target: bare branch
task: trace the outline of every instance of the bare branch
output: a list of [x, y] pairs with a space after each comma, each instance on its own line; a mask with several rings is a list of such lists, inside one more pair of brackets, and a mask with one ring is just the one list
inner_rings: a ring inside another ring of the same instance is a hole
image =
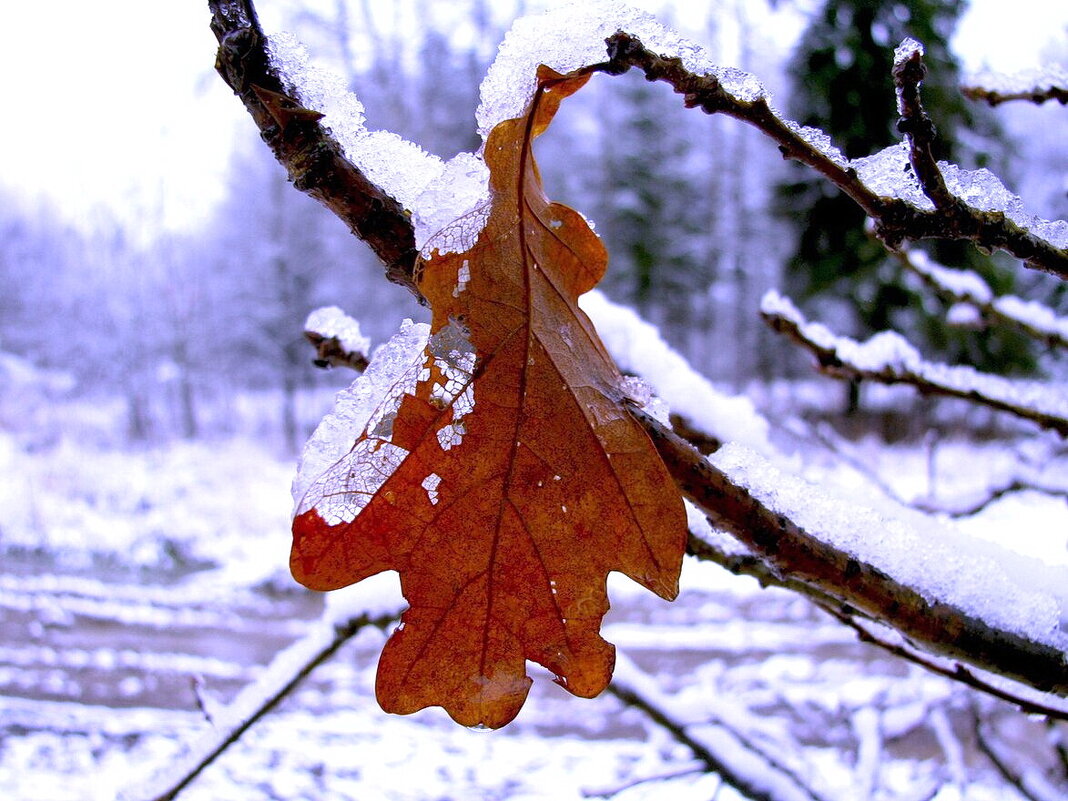
[[979, 750], [990, 760], [1004, 780], [1014, 787], [1022, 796], [1030, 801], [1055, 801], [1063, 798], [1063, 789], [1054, 788], [1040, 776], [1034, 773], [1023, 773], [1015, 769], [1010, 763], [1010, 758], [995, 745], [993, 740], [984, 731], [985, 727], [977, 713], [973, 710], [973, 728]]
[[898, 98], [900, 117], [897, 124], [898, 131], [906, 136], [910, 145], [910, 162], [924, 192], [938, 210], [944, 211], [962, 202], [949, 191], [932, 152], [932, 146], [936, 136], [935, 125], [922, 106], [919, 87], [926, 74], [926, 67], [922, 59], [923, 51], [919, 43], [909, 39], [898, 48], [892, 73]]
[[833, 377], [852, 380], [870, 380], [886, 384], [909, 384], [923, 392], [968, 400], [1033, 421], [1064, 436], [1068, 436], [1068, 400], [1053, 392], [1048, 385], [1035, 382], [1014, 381], [961, 366], [955, 367], [925, 361], [904, 338], [893, 332], [883, 332], [865, 343], [834, 335], [823, 324], [811, 323], [786, 299], [769, 293], [762, 307], [762, 318], [777, 332], [785, 335], [815, 355], [820, 371]]

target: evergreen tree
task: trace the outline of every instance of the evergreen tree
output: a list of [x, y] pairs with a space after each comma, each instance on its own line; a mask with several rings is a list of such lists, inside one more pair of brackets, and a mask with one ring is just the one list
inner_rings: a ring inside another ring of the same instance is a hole
[[[990, 117], [979, 108], [969, 106], [958, 91], [959, 70], [947, 43], [967, 3], [956, 0], [827, 0], [804, 34], [792, 59], [791, 113], [800, 123], [825, 129], [848, 158], [864, 157], [902, 140], [896, 129], [897, 110], [891, 73], [894, 47], [908, 35], [923, 43], [928, 71], [922, 90], [925, 106], [939, 129], [936, 157], [972, 167], [983, 165], [988, 157], [979, 149], [997, 133]], [[840, 191], [809, 175], [780, 189], [780, 209], [798, 229], [798, 245], [789, 267], [791, 291], [809, 304], [843, 306], [853, 309], [858, 336], [894, 327], [921, 339], [934, 355], [990, 369], [1016, 371], [1033, 369], [1034, 357], [1026, 339], [1010, 331], [958, 332], [946, 326], [944, 308], [918, 296], [883, 246], [864, 232], [864, 213]], [[997, 291], [1010, 291], [1013, 277], [966, 243], [949, 243], [935, 247], [935, 257], [948, 265], [979, 271]]]
[[666, 329], [664, 334], [681, 334], [693, 323], [690, 297], [705, 290], [711, 280], [711, 262], [704, 248], [708, 210], [703, 200], [707, 166], [694, 142], [696, 137], [692, 122], [670, 94], [635, 75], [625, 76], [608, 89], [604, 111], [609, 118], [603, 142], [599, 229], [611, 256], [610, 267], [604, 284], [608, 291]]

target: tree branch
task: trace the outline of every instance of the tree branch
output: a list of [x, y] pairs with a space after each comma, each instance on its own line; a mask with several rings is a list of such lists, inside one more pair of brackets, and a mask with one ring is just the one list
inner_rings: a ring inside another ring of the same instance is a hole
[[294, 186], [320, 201], [348, 225], [354, 234], [368, 244], [385, 266], [387, 279], [406, 287], [420, 298], [413, 280], [413, 271], [418, 256], [412, 223], [409, 216], [397, 201], [368, 179], [364, 173], [346, 158], [339, 143], [320, 122], [320, 115], [303, 107], [301, 99], [284, 82], [268, 55], [266, 38], [259, 23], [252, 0], [209, 0], [212, 17], [211, 28], [219, 43], [215, 68], [241, 100], [279, 162], [285, 167]]
[[896, 333], [884, 332], [863, 343], [835, 335], [821, 324], [808, 322], [790, 302], [771, 293], [765, 300], [761, 314], [766, 323], [775, 331], [784, 335], [814, 354], [820, 371], [833, 377], [851, 380], [870, 380], [885, 384], [909, 384], [923, 392], [968, 400], [1030, 420], [1068, 438], [1068, 401], [1050, 390], [1047, 385], [1017, 381], [979, 372], [969, 367], [954, 367], [924, 361], [912, 346]]
[[980, 311], [984, 318], [996, 320], [1013, 326], [1052, 347], [1068, 348], [1068, 318], [1058, 316], [1048, 307], [1033, 301], [1026, 301], [1011, 295], [996, 296], [984, 280], [976, 272], [949, 269], [932, 261], [922, 250], [903, 248], [896, 255], [904, 267], [919, 277], [939, 295], [953, 302], [970, 304]]
[[[636, 411], [683, 492], [698, 504], [716, 525], [731, 532], [782, 575], [802, 582], [876, 619], [883, 620], [935, 652], [971, 663], [1050, 693], [1068, 694], [1068, 667], [1062, 652], [977, 620], [957, 608], [924, 599], [916, 590], [900, 585], [878, 570], [824, 543], [764, 505], [701, 457], [692, 447], [644, 413]], [[271, 65], [251, 0], [211, 0], [213, 27], [220, 44], [217, 68], [242, 100], [276, 155], [287, 168], [296, 186], [322, 201], [369, 244], [386, 265], [388, 278], [415, 291], [412, 276], [417, 256], [412, 223], [404, 209], [349, 162], [315, 113], [304, 108]], [[810, 165], [853, 198], [876, 222], [878, 236], [892, 248], [907, 238], [969, 239], [986, 248], [1001, 248], [1041, 269], [1068, 278], [1068, 252], [1016, 224], [1000, 212], [983, 212], [959, 202], [936, 210], [921, 209], [898, 198], [880, 196], [861, 180], [856, 169], [831, 148], [817, 146], [811, 134], [778, 117], [763, 96], [743, 101], [726, 91], [715, 76], [691, 74], [677, 58], [665, 58], [648, 51], [636, 37], [620, 32], [607, 39], [609, 61], [585, 69], [617, 75], [637, 66], [651, 80], [663, 80], [684, 96], [686, 104], [709, 113], [725, 113], [755, 126], [779, 145], [784, 155]]]
[[[626, 656], [617, 652], [615, 674], [607, 691], [625, 704], [639, 710], [653, 722], [664, 729], [678, 742], [686, 746], [705, 767], [707, 772], [714, 773], [745, 797], [754, 801], [821, 801], [821, 796], [805, 784], [798, 775], [774, 756], [765, 752], [742, 733], [721, 719], [708, 720], [706, 724], [715, 728], [710, 736], [690, 732], [693, 725], [685, 723], [676, 703], [662, 693], [652, 680], [647, 676]], [[740, 748], [745, 754], [744, 759], [737, 756]]]
[[898, 98], [900, 117], [897, 124], [898, 131], [906, 136], [910, 146], [909, 158], [914, 172], [924, 192], [938, 210], [943, 212], [962, 202], [949, 191], [932, 152], [932, 146], [936, 137], [935, 125], [922, 106], [919, 87], [926, 74], [926, 67], [922, 59], [923, 49], [915, 40], [907, 39], [896, 51], [892, 73]]
[[767, 506], [707, 460], [690, 445], [645, 412], [635, 408], [631, 412], [645, 428], [680, 489], [718, 528], [728, 531], [772, 566], [778, 575], [801, 581], [867, 616], [885, 623], [931, 652], [999, 674], [1039, 690], [1063, 696], [1068, 695], [1068, 657], [1058, 649], [1028, 639], [1012, 631], [999, 629], [950, 604], [925, 598], [915, 589], [901, 584], [878, 569], [834, 548]]
[[954, 203], [931, 210], [921, 209], [900, 199], [881, 196], [864, 183], [855, 167], [829, 148], [817, 146], [812, 136], [806, 137], [800, 128], [791, 125], [772, 110], [764, 96], [748, 101], [737, 100], [713, 75], [696, 75], [688, 71], [679, 58], [666, 58], [647, 50], [638, 38], [621, 31], [607, 38], [609, 61], [589, 70], [621, 75], [632, 67], [642, 70], [648, 80], [666, 82], [683, 97], [687, 107], [699, 108], [709, 114], [722, 113], [752, 125], [778, 144], [783, 156], [804, 163], [823, 175], [855, 201], [875, 222], [876, 235], [891, 249], [896, 249], [903, 241], [933, 238], [971, 241], [983, 248], [1005, 250], [1033, 267], [1068, 279], [1068, 248], [1059, 248], [1009, 219], [1004, 212], [979, 210], [954, 198]]
[[121, 797], [130, 801], [170, 801], [175, 798], [227, 749], [239, 740], [246, 731], [296, 689], [302, 680], [321, 664], [329, 659], [349, 640], [366, 627], [384, 628], [396, 620], [399, 612], [373, 615], [362, 615], [335, 622], [326, 616], [313, 631], [276, 656], [269, 667], [257, 681], [243, 689], [231, 704], [215, 712], [210, 728], [175, 764], [171, 764], [155, 775], [144, 786], [128, 788]]
[[970, 99], [988, 103], [991, 107], [1012, 101], [1026, 101], [1039, 105], [1051, 100], [1057, 101], [1062, 105], [1068, 105], [1068, 71], [1057, 65], [1007, 76], [997, 75], [981, 75], [973, 78], [961, 88], [961, 92]]

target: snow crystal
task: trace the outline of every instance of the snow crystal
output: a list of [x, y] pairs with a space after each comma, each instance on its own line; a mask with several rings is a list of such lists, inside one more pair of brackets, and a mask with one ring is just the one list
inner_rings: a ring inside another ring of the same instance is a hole
[[506, 36], [481, 88], [481, 102], [477, 113], [478, 129], [484, 139], [497, 123], [520, 116], [532, 97], [536, 86], [536, 68], [541, 63], [563, 74], [608, 60], [605, 39], [621, 30], [640, 39], [649, 50], [668, 57], [678, 57], [686, 69], [696, 74], [714, 75], [726, 90], [742, 101], [750, 102], [766, 96], [765, 88], [753, 75], [733, 68], [718, 68], [702, 48], [666, 28], [648, 14], [611, 0], [597, 0], [559, 6], [543, 14], [518, 20]]
[[898, 67], [911, 58], [917, 51], [921, 57], [924, 53], [924, 47], [920, 42], [911, 37], [906, 37], [894, 51], [894, 68]]
[[603, 293], [595, 290], [582, 296], [578, 304], [591, 318], [606, 347], [622, 370], [635, 373], [648, 381], [672, 410], [684, 416], [700, 429], [721, 440], [735, 440], [763, 452], [770, 452], [767, 421], [758, 413], [748, 398], [723, 394], [691, 367], [681, 355], [671, 349], [654, 326], [644, 321], [631, 309], [611, 302]]
[[817, 486], [783, 472], [765, 458], [739, 445], [727, 444], [709, 460], [768, 507], [794, 521], [810, 535], [882, 571], [895, 580], [918, 591], [929, 601], [949, 604], [974, 617], [1037, 642], [1064, 649], [1068, 644], [1064, 621], [1068, 619], [1068, 582], [1064, 571], [990, 543], [967, 536], [949, 525], [903, 507], [893, 519], [859, 505], [855, 497], [839, 497], [825, 486]]
[[[947, 162], [938, 162], [948, 191], [979, 211], [1002, 212], [1007, 218], [1058, 248], [1068, 248], [1068, 222], [1059, 220], [1049, 221], [1025, 212], [1020, 197], [1009, 191], [993, 173], [986, 169], [968, 170]], [[870, 156], [852, 160], [850, 164], [862, 182], [873, 192], [884, 197], [900, 199], [921, 210], [933, 211], [936, 207], [923, 191], [911, 168], [908, 142], [901, 142]]]
[[933, 211], [935, 207], [932, 201], [924, 193], [912, 170], [909, 158], [909, 145], [902, 141], [868, 157], [853, 159], [850, 163], [860, 179], [870, 190], [881, 196], [900, 199], [922, 210]]
[[[301, 505], [313, 484], [352, 455], [353, 444], [357, 436], [370, 426], [379, 437], [388, 438], [390, 414], [397, 410], [382, 402], [384, 398], [393, 397], [398, 401], [405, 389], [414, 388], [416, 377], [422, 367], [422, 355], [429, 336], [429, 326], [405, 320], [397, 334], [376, 350], [366, 371], [336, 397], [333, 409], [320, 423], [305, 446], [291, 490], [298, 512], [304, 511]], [[335, 504], [339, 507], [356, 499], [342, 497]], [[342, 515], [351, 519], [351, 512]]]
[[[488, 200], [488, 172], [480, 157], [466, 153], [459, 154], [447, 163], [391, 132], [367, 130], [364, 124], [364, 109], [358, 98], [346, 89], [343, 79], [336, 73], [311, 64], [304, 48], [289, 33], [271, 34], [268, 40], [268, 50], [272, 61], [303, 105], [324, 115], [322, 122], [340, 144], [346, 157], [374, 183], [412, 212], [418, 248], [448, 224], [469, 213]], [[473, 226], [476, 237], [483, 224]]]
[[834, 143], [830, 136], [821, 129], [808, 126], [803, 126], [794, 121], [780, 116], [781, 121], [807, 144], [828, 158], [831, 162], [844, 169], [848, 167], [849, 161]]
[[316, 333], [327, 339], [336, 338], [343, 350], [347, 353], [357, 353], [366, 355], [370, 352], [371, 344], [370, 339], [362, 334], [358, 321], [346, 314], [343, 310], [336, 306], [330, 306], [317, 309], [311, 312], [306, 319], [304, 326], [304, 331]]
[[462, 253], [470, 249], [489, 218], [489, 169], [480, 155], [461, 152], [446, 164], [440, 175], [431, 180], [420, 195], [418, 203], [413, 210], [413, 221], [417, 243], [424, 257], [429, 257], [433, 249], [441, 253]]

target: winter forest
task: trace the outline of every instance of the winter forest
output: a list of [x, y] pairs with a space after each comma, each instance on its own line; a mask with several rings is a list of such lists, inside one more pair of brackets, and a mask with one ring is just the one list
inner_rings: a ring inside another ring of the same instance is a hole
[[1050, 801], [1068, 796], [1068, 7], [1051, 0], [755, 0], [592, 0], [212, 0], [150, 11], [130, 0], [0, 13], [0, 63], [11, 78], [0, 201], [0, 796], [29, 801], [204, 799], [709, 799], [937, 801]]

